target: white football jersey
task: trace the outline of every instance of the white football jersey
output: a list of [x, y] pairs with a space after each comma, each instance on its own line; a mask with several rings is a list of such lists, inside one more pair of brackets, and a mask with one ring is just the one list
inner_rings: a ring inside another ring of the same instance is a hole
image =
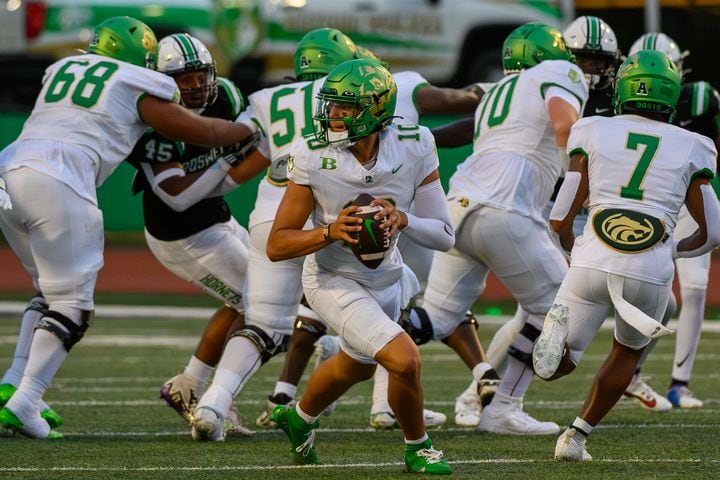
[[[315, 227], [336, 221], [340, 211], [362, 193], [367, 193], [377, 198], [391, 199], [399, 210], [408, 211], [414, 197], [416, 189], [426, 177], [438, 168], [438, 159], [433, 136], [426, 127], [419, 126], [399, 128], [394, 124], [380, 132], [379, 148], [376, 163], [371, 169], [365, 169], [347, 148], [326, 147], [313, 149], [308, 146], [308, 139], [299, 139], [292, 145], [288, 176], [295, 184], [311, 186], [315, 200], [312, 222]], [[395, 235], [389, 252], [380, 266], [373, 270], [366, 267], [355, 258], [350, 248], [341, 242], [335, 242], [309, 256], [305, 264], [312, 271], [315, 266], [323, 270], [349, 277], [363, 284], [382, 288], [400, 281], [402, 270], [402, 260], [395, 247], [397, 235]], [[307, 285], [305, 274], [304, 285], [313, 287], [318, 285]]]
[[393, 79], [395, 80], [397, 88], [397, 99], [393, 122], [404, 125], [418, 125], [420, 114], [415, 100], [415, 96], [418, 89], [429, 86], [429, 82], [417, 72], [411, 71], [400, 71], [402, 72], [392, 73]]
[[[314, 133], [313, 118], [316, 111], [317, 95], [325, 80], [324, 77], [314, 81], [298, 82], [264, 89], [251, 94], [248, 99], [248, 108], [240, 114], [237, 121], [262, 134], [259, 149], [271, 162], [265, 177], [260, 182], [255, 206], [249, 217], [249, 229], [260, 223], [273, 221], [277, 209], [282, 199], [287, 181], [287, 161], [291, 144], [297, 139]], [[414, 91], [419, 86], [428, 82], [415, 72], [399, 72], [394, 78], [398, 88], [396, 107], [396, 115], [403, 115], [408, 120], [395, 120], [407, 126], [417, 124], [419, 117], [414, 101]]]
[[180, 94], [174, 80], [167, 75], [101, 55], [87, 54], [64, 58], [48, 67], [43, 78], [43, 85], [33, 110], [17, 140], [0, 154], [0, 173], [21, 166], [26, 166], [47, 174], [65, 183], [86, 199], [96, 202], [96, 189], [130, 153], [148, 127], [141, 119], [137, 107], [138, 100], [145, 95], [150, 95], [169, 101], [179, 101]]
[[[693, 177], [703, 175], [711, 179], [716, 170], [716, 150], [711, 139], [670, 124], [651, 120], [637, 115], [622, 115], [611, 118], [596, 116], [579, 120], [572, 128], [568, 143], [568, 153], [583, 152], [588, 156], [589, 192], [588, 204], [589, 216], [582, 235], [576, 239], [571, 258], [571, 265], [586, 267], [660, 284], [667, 284], [673, 279], [674, 268], [671, 256], [672, 236], [680, 208], [684, 204], [687, 191]], [[644, 242], [654, 235], [657, 242], [646, 248]]]
[[314, 133], [314, 123], [313, 118], [317, 101], [316, 97], [324, 81], [324, 77], [314, 81], [299, 82], [263, 89], [253, 93], [248, 98], [249, 107], [236, 119], [250, 128], [261, 131], [260, 150], [271, 162], [265, 176], [260, 182], [255, 206], [250, 215], [249, 222], [250, 229], [256, 224], [272, 221], [282, 198], [287, 184], [287, 161], [292, 143], [297, 139]]
[[457, 169], [450, 181], [449, 197], [464, 196], [476, 202], [528, 216], [540, 223], [545, 224], [542, 212], [550, 198], [555, 184], [563, 169], [547, 107], [547, 100], [561, 93], [575, 98], [581, 113], [588, 94], [583, 73], [576, 65], [562, 60], [545, 61], [517, 74], [511, 74], [492, 86], [484, 96], [475, 113], [475, 128], [473, 152]]

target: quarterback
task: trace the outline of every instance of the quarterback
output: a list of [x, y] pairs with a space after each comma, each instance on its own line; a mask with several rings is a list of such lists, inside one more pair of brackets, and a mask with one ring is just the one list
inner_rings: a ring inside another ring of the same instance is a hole
[[[321, 364], [310, 377], [306, 392], [295, 407], [277, 406], [271, 418], [289, 435], [298, 462], [311, 463], [317, 462], [314, 444], [315, 432], [321, 412], [355, 383], [372, 377], [378, 362], [389, 371], [389, 399], [405, 437], [406, 444], [405, 463], [408, 470], [433, 474], [446, 474], [452, 472], [441, 451], [434, 449], [424, 429], [419, 351], [413, 340], [396, 322], [400, 312], [400, 283], [404, 264], [396, 248], [396, 232], [400, 230], [414, 241], [428, 248], [446, 250], [453, 246], [454, 236], [437, 170], [438, 160], [432, 136], [424, 126], [391, 126], [396, 102], [397, 88], [390, 72], [373, 61], [353, 60], [340, 65], [328, 74], [320, 91], [316, 117], [320, 126], [317, 135], [296, 140], [292, 147], [288, 168], [289, 182], [268, 239], [267, 254], [274, 261], [306, 255], [302, 283], [309, 305], [340, 335], [341, 352]], [[375, 217], [387, 231], [391, 242], [381, 264], [371, 270], [356, 259], [346, 244], [355, 244], [362, 220], [352, 214], [360, 208], [351, 204], [360, 193], [368, 193], [375, 198], [371, 204], [382, 207]], [[303, 229], [309, 217], [313, 228]], [[407, 213], [414, 200], [415, 214]]]

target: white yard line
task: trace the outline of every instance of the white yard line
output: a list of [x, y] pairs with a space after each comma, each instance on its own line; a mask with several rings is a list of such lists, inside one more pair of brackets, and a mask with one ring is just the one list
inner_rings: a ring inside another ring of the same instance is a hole
[[[225, 465], [202, 467], [189, 467], [167, 466], [145, 467], [84, 467], [66, 466], [44, 468], [40, 467], [0, 467], [0, 472], [97, 472], [101, 471], [122, 472], [199, 472], [210, 471], [214, 472], [229, 471], [262, 471], [285, 470], [322, 470], [339, 468], [343, 469], [350, 468], [403, 467], [404, 462], [390, 462], [380, 463], [374, 462], [372, 463], [331, 464], [305, 465], [280, 465], [260, 466], [256, 465], [238, 466]], [[678, 464], [719, 464], [720, 460], [714, 459], [702, 459], [690, 458], [682, 459], [660, 458], [625, 458], [621, 459], [593, 459], [593, 463], [623, 463], [638, 464], [655, 463]], [[471, 459], [450, 461], [450, 465], [502, 464], [537, 464], [558, 463], [550, 458], [541, 460], [516, 458], [495, 458], [491, 459]]]
[[[158, 318], [209, 319], [217, 309], [211, 308], [183, 307], [153, 306], [96, 305], [96, 317], [125, 318]], [[0, 305], [0, 314], [21, 314], [28, 304], [22, 302], [2, 301]], [[476, 315], [481, 325], [502, 325], [513, 317], [504, 315], [497, 316]], [[706, 320], [703, 324], [703, 331], [720, 332], [720, 321]], [[613, 322], [610, 318], [603, 326], [603, 328], [612, 328]], [[673, 320], [669, 324], [669, 328], [673, 329], [677, 327], [677, 321]]]

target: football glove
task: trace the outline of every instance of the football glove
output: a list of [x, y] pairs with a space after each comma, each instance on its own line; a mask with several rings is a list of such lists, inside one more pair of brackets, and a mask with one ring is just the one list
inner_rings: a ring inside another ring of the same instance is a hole
[[12, 209], [12, 204], [9, 196], [6, 190], [6, 183], [4, 179], [0, 176], [0, 209], [4, 210], [8, 210]]

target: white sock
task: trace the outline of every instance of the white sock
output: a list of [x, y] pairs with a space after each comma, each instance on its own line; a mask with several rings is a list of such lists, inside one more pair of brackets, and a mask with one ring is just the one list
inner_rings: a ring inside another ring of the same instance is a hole
[[572, 422], [571, 427], [576, 429], [576, 431], [585, 437], [589, 436], [592, 431], [594, 427], [587, 422], [579, 416]]
[[204, 387], [207, 383], [215, 368], [198, 359], [194, 354], [185, 368], [184, 373], [191, 377], [196, 381], [198, 386]]
[[[517, 398], [523, 397], [534, 376], [533, 369], [527, 364], [512, 356], [508, 356], [508, 363], [500, 385], [498, 391], [510, 397]], [[531, 355], [534, 342], [521, 333], [517, 333], [512, 344], [518, 351]], [[526, 323], [536, 326], [540, 331], [545, 318], [537, 315], [529, 315]]]
[[297, 413], [305, 422], [309, 424], [314, 422], [320, 417], [316, 416], [313, 416], [309, 415], [303, 411], [300, 407], [300, 402], [298, 402], [295, 407]]
[[[198, 408], [203, 407], [210, 407], [225, 418], [228, 414], [232, 405], [233, 399], [232, 393], [214, 381], [213, 383], [203, 395], [198, 403]], [[220, 370], [218, 370], [218, 375], [220, 374]]]
[[218, 365], [214, 380], [212, 385], [218, 384], [222, 386], [231, 393], [235, 397], [258, 370], [261, 365], [261, 355], [254, 343], [243, 337], [237, 336], [230, 339], [226, 345], [223, 355]]
[[672, 374], [673, 379], [688, 382], [690, 378], [696, 355], [699, 342], [701, 336], [702, 322], [704, 318], [704, 313], [706, 290], [685, 288], [681, 290], [682, 306], [679, 317], [676, 338], [675, 353]]
[[408, 445], [418, 445], [423, 443], [429, 438], [426, 432], [424, 435], [420, 438], [416, 440], [411, 440], [405, 439], [405, 443]]
[[[43, 313], [33, 309], [27, 309], [24, 313], [22, 318], [16, 346], [12, 363], [10, 367], [3, 377], [0, 383], [18, 386], [21, 380], [28, 361], [30, 348], [31, 346], [35, 328]], [[37, 297], [32, 300], [34, 300], [42, 297]]]
[[292, 399], [296, 395], [297, 391], [297, 385], [292, 384], [287, 382], [279, 381], [275, 384], [275, 389], [273, 395], [284, 394], [288, 396]]
[[37, 379], [26, 375], [21, 382], [16, 393], [21, 392], [25, 397], [25, 398], [39, 409], [42, 401], [42, 397], [47, 389], [48, 385]]
[[493, 368], [489, 363], [485, 362], [481, 362], [476, 365], [472, 370], [472, 372], [475, 382], [479, 382], [487, 371]]
[[520, 331], [528, 316], [528, 314], [518, 305], [516, 312], [513, 319], [503, 325], [496, 331], [486, 352], [489, 363], [500, 373], [506, 368], [507, 362], [507, 352], [516, 334]]
[[33, 338], [28, 363], [25, 369], [25, 376], [33, 377], [46, 385], [49, 385], [66, 357], [68, 353], [59, 338], [47, 330], [37, 329]]
[[373, 393], [371, 411], [371, 415], [382, 412], [393, 412], [388, 400], [389, 375], [388, 371], [382, 366], [378, 364], [373, 381]]

